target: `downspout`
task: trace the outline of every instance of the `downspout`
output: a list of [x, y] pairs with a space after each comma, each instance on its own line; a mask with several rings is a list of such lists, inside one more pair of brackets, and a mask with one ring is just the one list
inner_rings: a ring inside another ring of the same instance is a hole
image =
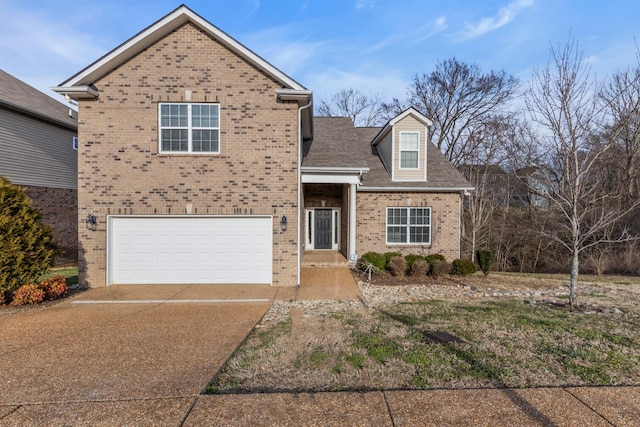
[[301, 234], [302, 212], [301, 187], [302, 186], [301, 179], [302, 156], [303, 150], [302, 121], [301, 116], [302, 110], [310, 107], [313, 102], [311, 98], [307, 104], [298, 108], [298, 140], [299, 144], [298, 149], [298, 161], [297, 174], [298, 186], [297, 190], [298, 204], [297, 233], [298, 254], [297, 259], [297, 286], [300, 287], [301, 277], [301, 263], [302, 253]]

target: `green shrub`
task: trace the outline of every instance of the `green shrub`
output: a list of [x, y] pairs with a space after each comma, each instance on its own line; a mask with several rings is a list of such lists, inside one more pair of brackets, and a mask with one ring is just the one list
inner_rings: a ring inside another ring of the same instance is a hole
[[455, 259], [452, 264], [451, 274], [456, 275], [466, 276], [472, 274], [476, 272], [476, 267], [472, 260], [466, 259]]
[[52, 228], [41, 223], [39, 214], [22, 188], [12, 184], [4, 178], [0, 177], [0, 241], [0, 293], [7, 297], [21, 286], [28, 283], [32, 283], [52, 265], [56, 252], [56, 248], [53, 242], [53, 232]]
[[427, 256], [426, 255], [425, 259], [428, 264], [428, 270], [427, 274], [428, 274], [434, 277], [438, 277], [439, 275], [447, 273], [449, 271], [442, 271], [434, 272], [434, 265], [437, 263], [446, 263], [446, 260], [444, 256], [440, 254], [431, 254]]
[[477, 257], [478, 263], [485, 276], [489, 274], [490, 269], [494, 262], [494, 255], [492, 251], [488, 250], [477, 250]]
[[429, 272], [430, 268], [429, 264], [426, 260], [418, 259], [413, 263], [411, 267], [410, 272], [412, 276], [424, 276]]
[[371, 264], [377, 268], [381, 271], [385, 270], [386, 262], [384, 255], [374, 252], [367, 252], [361, 256], [360, 260], [360, 264], [366, 266], [367, 264]]
[[401, 254], [397, 252], [388, 252], [384, 254], [385, 260], [385, 266], [389, 266], [388, 265], [390, 261], [393, 257], [402, 257], [402, 254]]
[[406, 261], [408, 268], [411, 268], [415, 261], [420, 259], [424, 261], [425, 257], [420, 255], [416, 255], [410, 254], [411, 255], [407, 255], [404, 257]]
[[66, 279], [60, 275], [55, 276], [42, 280], [39, 286], [45, 293], [46, 300], [54, 300], [66, 296], [68, 292], [68, 288], [66, 283]]
[[46, 295], [45, 291], [41, 289], [36, 283], [31, 283], [20, 286], [13, 294], [13, 298], [11, 304], [13, 306], [18, 306], [32, 304], [37, 304], [43, 302], [45, 299]]
[[395, 277], [403, 277], [407, 270], [407, 263], [404, 257], [401, 256], [397, 257], [392, 257], [387, 267]]
[[435, 261], [439, 261], [446, 262], [446, 260], [444, 256], [440, 254], [431, 254], [427, 256], [426, 255], [425, 259], [431, 267], [432, 266], [433, 266], [435, 262]]

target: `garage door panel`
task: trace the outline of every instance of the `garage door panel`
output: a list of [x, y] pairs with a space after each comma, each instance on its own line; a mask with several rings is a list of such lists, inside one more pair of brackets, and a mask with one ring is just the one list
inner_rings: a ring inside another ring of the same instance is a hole
[[206, 283], [272, 283], [272, 217], [111, 217], [110, 222], [110, 283], [128, 284], [165, 283], [169, 284]]

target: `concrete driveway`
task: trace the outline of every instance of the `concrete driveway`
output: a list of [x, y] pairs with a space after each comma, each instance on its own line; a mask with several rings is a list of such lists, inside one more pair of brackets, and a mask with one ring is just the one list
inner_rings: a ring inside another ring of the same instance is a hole
[[94, 425], [176, 425], [181, 423], [198, 395], [271, 305], [278, 289], [268, 286], [116, 286], [88, 291], [53, 306], [0, 317], [0, 355], [2, 362], [2, 374], [0, 378], [0, 425], [34, 425], [46, 420], [47, 425], [89, 424]]

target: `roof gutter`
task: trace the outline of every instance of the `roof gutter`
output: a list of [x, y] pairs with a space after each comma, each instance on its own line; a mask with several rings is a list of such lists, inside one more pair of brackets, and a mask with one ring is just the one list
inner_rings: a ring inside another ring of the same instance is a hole
[[304, 173], [331, 174], [361, 174], [369, 171], [369, 167], [317, 167], [309, 166], [307, 167], [302, 167], [301, 170]]
[[285, 101], [310, 102], [312, 95], [312, 90], [302, 90], [283, 88], [276, 91], [278, 99]]
[[[303, 90], [297, 89], [281, 88], [276, 90], [277, 99], [280, 101], [288, 101], [297, 102], [300, 107], [304, 104], [309, 105], [313, 105], [313, 91], [305, 89]], [[302, 138], [305, 139], [309, 139], [313, 137], [313, 109], [306, 108], [304, 114], [299, 117], [302, 121], [299, 122], [302, 129]], [[301, 164], [300, 160], [299, 167]], [[302, 139], [300, 141], [302, 144]]]
[[357, 191], [382, 192], [393, 192], [397, 191], [414, 192], [436, 193], [441, 192], [445, 192], [449, 193], [454, 192], [467, 192], [474, 191], [475, 187], [370, 187], [360, 186]]
[[92, 85], [84, 85], [82, 86], [55, 86], [50, 88], [55, 92], [64, 95], [66, 99], [72, 99], [76, 100], [83, 99], [96, 99], [99, 94], [98, 90]]
[[7, 108], [27, 115], [50, 123], [54, 125], [58, 125], [73, 131], [77, 131], [77, 118], [75, 124], [72, 124], [35, 111], [30, 109], [25, 108], [19, 105], [4, 101], [0, 99], [0, 107], [7, 107]]
[[297, 224], [297, 285], [299, 287], [301, 283], [301, 270], [302, 246], [301, 239], [302, 233], [301, 226], [302, 218], [301, 220], [302, 210], [302, 171], [301, 173], [302, 165], [303, 139], [302, 120], [302, 110], [308, 110], [313, 104], [310, 90], [307, 98], [308, 103], [299, 107], [297, 116], [298, 122], [298, 142], [297, 187], [297, 203], [298, 207]]

